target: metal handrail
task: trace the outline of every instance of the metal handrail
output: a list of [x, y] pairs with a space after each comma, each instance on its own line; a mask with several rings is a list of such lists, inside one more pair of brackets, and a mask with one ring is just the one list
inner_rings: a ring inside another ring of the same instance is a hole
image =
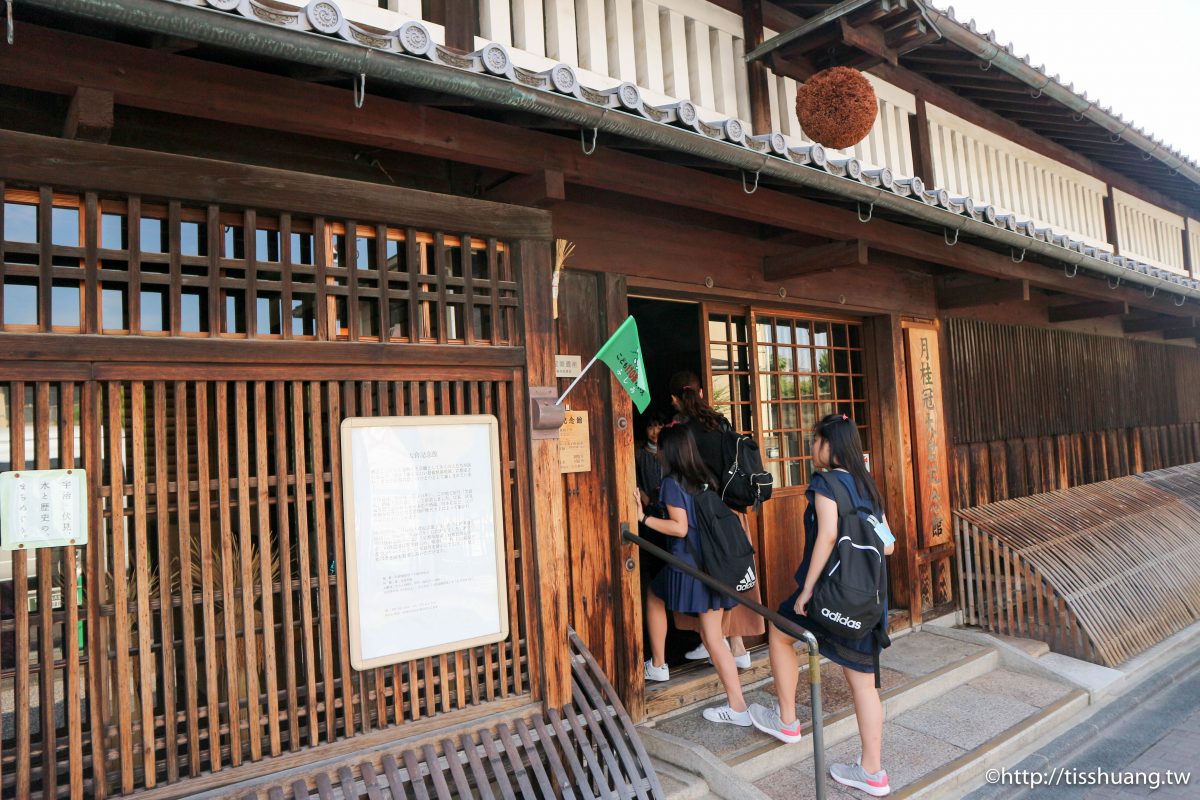
[[813, 634], [777, 612], [754, 601], [744, 598], [732, 587], [717, 580], [711, 576], [632, 532], [627, 524], [622, 524], [622, 538], [688, 575], [700, 581], [713, 590], [752, 610], [795, 639], [805, 642], [808, 648], [809, 666], [810, 701], [812, 721], [812, 739], [816, 800], [826, 800], [825, 765], [820, 659], [817, 641]]

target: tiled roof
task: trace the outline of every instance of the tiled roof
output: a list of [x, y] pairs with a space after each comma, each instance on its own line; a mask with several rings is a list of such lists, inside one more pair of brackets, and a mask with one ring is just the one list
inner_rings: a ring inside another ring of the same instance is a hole
[[953, 22], [988, 41], [1010, 55], [1014, 56], [1040, 74], [1045, 78], [1045, 85], [1054, 82], [1094, 108], [1098, 109], [1110, 116], [1128, 130], [1135, 131], [1150, 141], [1162, 151], [1175, 157], [1196, 169], [1200, 169], [1200, 163], [1143, 128], [1106, 105], [1102, 105], [1099, 99], [1091, 99], [1086, 91], [1076, 91], [1073, 83], [1064, 83], [1062, 77], [1057, 73], [1052, 76], [1047, 72], [1044, 64], [1034, 65], [1029, 54], [1018, 55], [1012, 42], [1001, 45], [994, 29], [982, 33], [973, 18], [963, 22], [957, 19], [953, 6], [947, 6], [944, 10], [938, 9], [936, 5], [928, 0], [923, 0], [926, 5], [942, 12]]
[[[610, 89], [594, 89], [581, 84], [573, 67], [563, 62], [543, 71], [531, 71], [515, 66], [504, 44], [490, 43], [470, 54], [458, 54], [436, 43], [428, 27], [419, 21], [409, 21], [392, 31], [370, 29], [349, 20], [334, 0], [314, 0], [301, 10], [288, 10], [253, 0], [165, 0], [173, 3], [210, 8], [233, 13], [262, 23], [320, 34], [400, 57], [414, 57], [474, 73], [495, 76], [526, 87], [568, 96], [597, 107], [641, 117], [657, 124], [681, 128], [761, 154], [883, 190], [1043, 242], [1126, 269], [1135, 283], [1137, 274], [1191, 290], [1200, 290], [1200, 281], [1129, 258], [1116, 255], [1014, 215], [1001, 213], [992, 205], [975, 202], [971, 197], [953, 196], [944, 188], [926, 187], [920, 177], [896, 176], [888, 168], [866, 169], [856, 158], [831, 158], [819, 143], [791, 148], [781, 132], [752, 136], [747, 126], [737, 118], [702, 120], [691, 100], [685, 99], [665, 105], [646, 104], [638, 87], [628, 81]], [[1063, 260], [1078, 263], [1064, 252]]]

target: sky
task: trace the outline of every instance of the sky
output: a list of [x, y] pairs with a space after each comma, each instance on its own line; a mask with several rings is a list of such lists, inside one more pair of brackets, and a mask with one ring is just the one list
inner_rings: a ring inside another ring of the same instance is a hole
[[953, 6], [956, 18], [961, 22], [974, 18], [981, 33], [994, 29], [1001, 46], [1012, 41], [1016, 56], [1028, 55], [1033, 66], [1044, 64], [1049, 75], [1059, 74], [1064, 84], [1074, 83], [1074, 89], [1105, 106], [1197, 161], [1200, 156], [1200, 0], [1139, 0], [1130, 3], [1113, 0], [934, 0], [935, 7]]

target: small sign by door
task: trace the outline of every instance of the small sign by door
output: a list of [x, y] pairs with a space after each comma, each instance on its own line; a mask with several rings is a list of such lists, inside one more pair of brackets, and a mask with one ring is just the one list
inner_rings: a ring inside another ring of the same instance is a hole
[[582, 358], [578, 355], [562, 355], [560, 354], [555, 356], [556, 377], [572, 379], [578, 376], [582, 369]]
[[927, 548], [949, 542], [951, 532], [949, 474], [942, 394], [938, 333], [935, 327], [913, 324], [907, 327], [907, 351], [910, 379], [910, 411], [912, 423], [913, 458], [918, 494], [917, 515], [920, 547]]
[[565, 474], [591, 471], [590, 432], [587, 411], [567, 411], [563, 425], [560, 431], [559, 447], [561, 472]]

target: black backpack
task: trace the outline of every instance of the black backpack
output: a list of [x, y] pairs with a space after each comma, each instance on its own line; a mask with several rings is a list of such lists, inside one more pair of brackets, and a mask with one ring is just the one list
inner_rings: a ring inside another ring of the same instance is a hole
[[830, 632], [847, 639], [861, 639], [875, 630], [879, 631], [881, 646], [887, 646], [886, 621], [883, 614], [887, 590], [885, 557], [882, 543], [875, 532], [875, 509], [855, 505], [842, 482], [836, 476], [826, 476], [838, 507], [839, 520], [836, 545], [823, 572], [814, 588], [807, 615]]
[[714, 491], [705, 486], [694, 498], [694, 506], [701, 545], [699, 553], [689, 538], [687, 542], [698, 562], [698, 567], [720, 582], [732, 586], [739, 592], [753, 588], [757, 582], [754, 560], [754, 550], [738, 517]]
[[721, 427], [722, 438], [721, 443], [722, 459], [726, 466], [719, 478], [718, 494], [725, 503], [738, 507], [757, 507], [770, 498], [773, 490], [773, 476], [764, 469], [758, 445], [752, 436], [737, 433], [726, 421]]

